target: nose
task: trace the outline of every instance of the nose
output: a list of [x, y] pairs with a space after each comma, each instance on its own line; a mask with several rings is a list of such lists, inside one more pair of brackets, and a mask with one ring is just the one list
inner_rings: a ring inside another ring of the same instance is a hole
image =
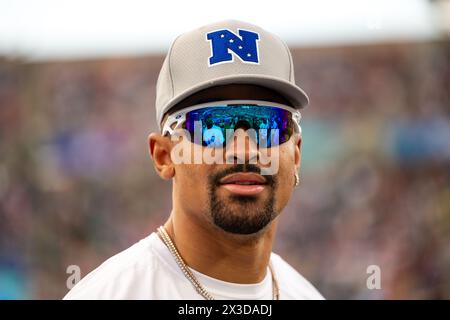
[[256, 141], [256, 131], [252, 129], [247, 130], [240, 128], [234, 132], [232, 137], [228, 140], [226, 147], [226, 163], [239, 164], [257, 164], [259, 157], [259, 152]]

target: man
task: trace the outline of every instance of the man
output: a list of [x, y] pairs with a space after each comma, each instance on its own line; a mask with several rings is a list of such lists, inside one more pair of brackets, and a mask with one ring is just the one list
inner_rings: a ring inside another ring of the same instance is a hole
[[206, 127], [203, 132], [203, 140], [204, 140], [206, 144], [216, 147], [222, 147], [224, 140], [223, 134], [220, 126], [214, 125], [212, 121], [210, 121], [206, 123]]
[[[179, 36], [173, 43], [163, 64], [157, 83], [156, 115], [163, 132], [149, 134], [149, 149], [156, 171], [160, 177], [173, 182], [173, 209], [164, 225], [148, 237], [108, 260], [82, 280], [66, 295], [65, 299], [324, 299], [316, 289], [272, 250], [278, 219], [298, 182], [301, 154], [300, 109], [308, 103], [307, 95], [295, 85], [292, 59], [288, 47], [277, 37], [256, 26], [239, 21], [229, 20], [206, 26]], [[202, 140], [202, 123], [216, 126], [226, 138], [219, 145]], [[257, 135], [277, 131], [269, 145], [263, 145]], [[269, 119], [263, 128], [257, 128], [265, 119]]]

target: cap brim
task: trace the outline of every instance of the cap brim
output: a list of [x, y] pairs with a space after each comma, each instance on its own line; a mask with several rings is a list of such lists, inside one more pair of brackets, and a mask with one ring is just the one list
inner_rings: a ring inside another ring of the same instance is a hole
[[164, 107], [159, 115], [158, 121], [158, 125], [161, 129], [161, 122], [163, 115], [179, 102], [192, 95], [202, 90], [212, 87], [229, 84], [248, 84], [259, 85], [274, 90], [287, 99], [294, 108], [301, 109], [308, 105], [309, 99], [305, 92], [301, 88], [290, 82], [279, 78], [255, 74], [244, 74], [242, 75], [233, 75], [221, 77], [198, 84], [182, 92], [171, 99]]

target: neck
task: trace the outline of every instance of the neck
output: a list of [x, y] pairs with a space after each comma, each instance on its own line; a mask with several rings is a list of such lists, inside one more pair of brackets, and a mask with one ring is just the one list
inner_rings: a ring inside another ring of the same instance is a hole
[[165, 228], [187, 265], [197, 271], [219, 280], [236, 283], [246, 284], [257, 283], [264, 279], [269, 261], [276, 229], [277, 220], [275, 219], [267, 228], [267, 229], [256, 235], [240, 235], [230, 234], [221, 230], [214, 226], [196, 221], [182, 213], [173, 210], [168, 220], [164, 225]]

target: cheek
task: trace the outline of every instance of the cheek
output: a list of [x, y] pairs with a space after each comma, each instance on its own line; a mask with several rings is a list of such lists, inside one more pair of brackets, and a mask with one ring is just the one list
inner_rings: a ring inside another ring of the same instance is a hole
[[207, 175], [205, 171], [201, 169], [201, 165], [192, 164], [188, 165], [182, 164], [184, 165], [179, 165], [175, 167], [176, 177], [177, 181], [175, 181], [186, 188], [186, 192], [188, 187], [193, 189], [204, 188], [206, 189], [207, 185]]
[[290, 141], [280, 146], [279, 151], [280, 174], [284, 174], [284, 178], [288, 177], [290, 181], [292, 179], [296, 169], [295, 163], [296, 161], [296, 146], [292, 137]]
[[195, 208], [199, 208], [206, 203], [208, 196], [208, 173], [206, 169], [203, 165], [199, 165], [193, 164], [189, 165], [184, 164], [175, 166], [176, 175], [175, 176], [175, 188], [177, 189], [177, 193], [182, 199], [184, 206]]
[[281, 146], [279, 152], [279, 169], [277, 179], [278, 177], [278, 185], [276, 193], [277, 205], [280, 211], [286, 206], [291, 196], [293, 189], [294, 182], [295, 164], [295, 148], [292, 146], [286, 144], [286, 146]]

